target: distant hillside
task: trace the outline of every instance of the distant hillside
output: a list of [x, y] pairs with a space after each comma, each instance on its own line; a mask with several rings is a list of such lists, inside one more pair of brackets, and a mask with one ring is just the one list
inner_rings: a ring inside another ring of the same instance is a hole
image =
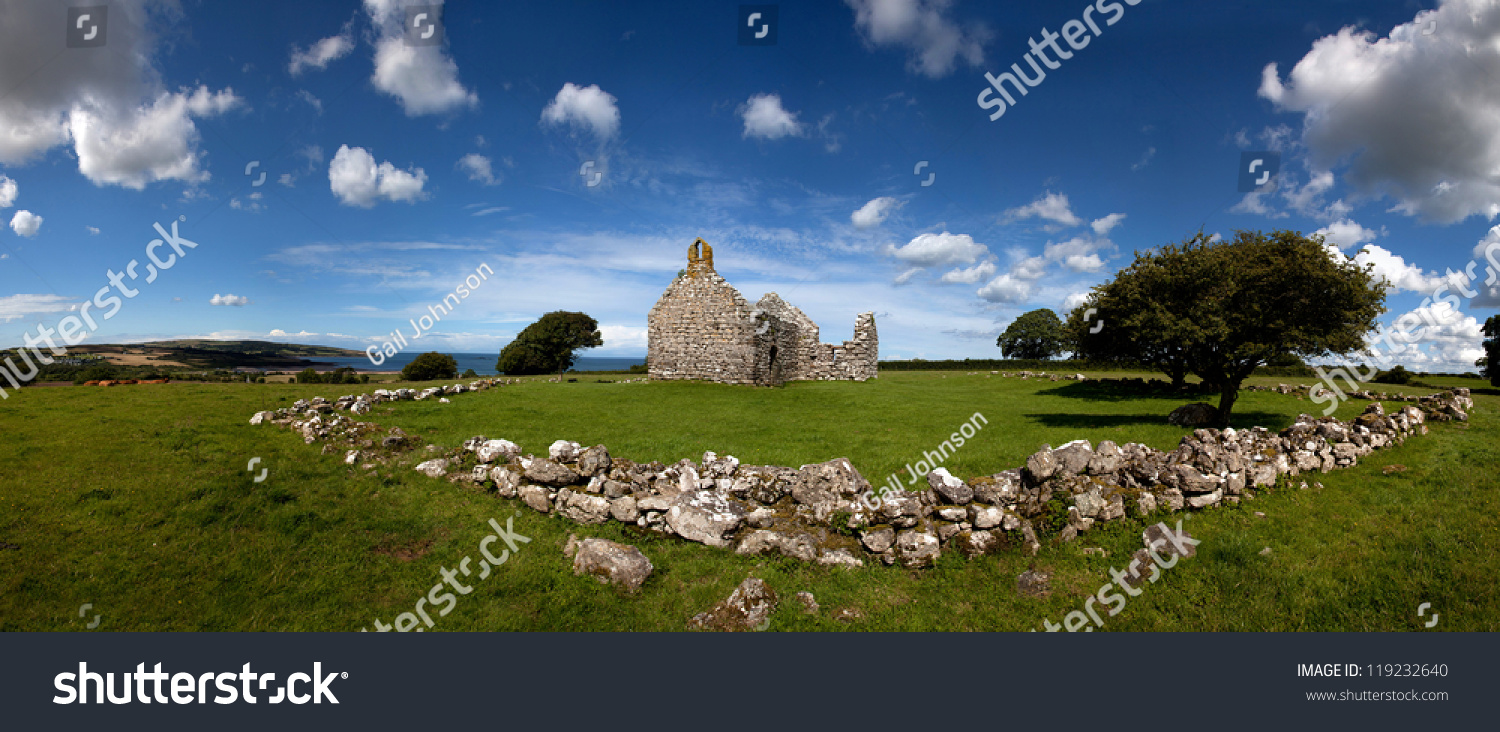
[[362, 356], [363, 352], [334, 347], [255, 341], [221, 341], [197, 339], [188, 339], [130, 344], [104, 344], [70, 347], [69, 352], [75, 356], [93, 355], [101, 357], [118, 366], [148, 366], [211, 369], [250, 368], [272, 370], [299, 370], [312, 365], [308, 358]]
[[186, 349], [272, 356], [297, 357], [319, 356], [354, 357], [364, 355], [364, 351], [325, 346], [293, 344], [251, 340], [241, 341], [224, 341], [200, 339], [177, 340], [149, 342], [133, 345], [137, 347], [145, 347], [169, 349]]

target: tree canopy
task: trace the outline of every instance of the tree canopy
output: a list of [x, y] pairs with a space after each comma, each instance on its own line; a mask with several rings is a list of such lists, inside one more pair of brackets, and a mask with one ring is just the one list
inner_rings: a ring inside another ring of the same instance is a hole
[[[1179, 385], [1189, 372], [1220, 393], [1219, 421], [1227, 426], [1241, 383], [1260, 365], [1290, 355], [1305, 359], [1352, 354], [1365, 348], [1364, 337], [1376, 329], [1376, 319], [1383, 311], [1387, 284], [1350, 260], [1331, 257], [1321, 238], [1284, 230], [1271, 232], [1237, 231], [1234, 240], [1216, 242], [1201, 232], [1181, 243], [1142, 253], [1112, 280], [1095, 287], [1084, 304], [1071, 313], [1065, 330], [1081, 358], [1137, 362], [1165, 372]], [[1098, 311], [1088, 322], [1081, 316], [1088, 307]], [[1103, 319], [1102, 329], [1092, 324]]]
[[1485, 323], [1482, 331], [1486, 339], [1483, 344], [1486, 354], [1476, 365], [1481, 365], [1485, 369], [1484, 374], [1489, 380], [1491, 385], [1500, 387], [1500, 315], [1489, 317]]
[[544, 315], [537, 321], [523, 329], [512, 342], [503, 348], [497, 361], [497, 371], [510, 375], [527, 375], [566, 372], [575, 362], [575, 350], [602, 346], [603, 342], [596, 320], [581, 312], [555, 311]]
[[1001, 348], [1003, 356], [1007, 358], [1035, 360], [1050, 359], [1066, 350], [1068, 346], [1063, 324], [1054, 311], [1043, 308], [1024, 313], [1010, 324], [997, 340], [997, 346]]
[[424, 381], [457, 378], [457, 361], [450, 355], [434, 352], [428, 352], [419, 355], [403, 368], [401, 374], [404, 381]]

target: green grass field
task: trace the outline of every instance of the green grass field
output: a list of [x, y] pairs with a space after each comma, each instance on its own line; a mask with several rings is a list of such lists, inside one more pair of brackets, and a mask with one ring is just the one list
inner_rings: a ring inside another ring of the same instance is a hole
[[[26, 389], [0, 406], [0, 630], [86, 630], [78, 609], [89, 602], [102, 630], [358, 630], [406, 611], [490, 534], [491, 517], [534, 539], [441, 617], [433, 630], [679, 630], [753, 573], [784, 597], [770, 630], [1030, 630], [1077, 609], [1140, 544], [1141, 521], [1127, 520], [1027, 558], [1018, 551], [970, 561], [948, 552], [933, 569], [916, 571], [873, 565], [853, 571], [734, 554], [613, 525], [589, 528], [541, 515], [476, 488], [427, 479], [405, 467], [370, 476], [275, 426], [249, 427], [249, 415], [306, 397], [371, 391], [378, 386], [171, 384], [146, 387]], [[1280, 492], [1191, 515], [1183, 526], [1203, 542], [1196, 558], [1180, 562], [1106, 623], [1105, 630], [1424, 630], [1415, 609], [1425, 601], [1441, 616], [1436, 630], [1496, 630], [1500, 623], [1500, 487], [1499, 392], [1473, 380], [1429, 378], [1434, 383], [1475, 389], [1470, 423], [1432, 425], [1432, 434], [1371, 455], [1356, 468], [1317, 476], [1324, 489]], [[474, 435], [511, 439], [536, 454], [557, 438], [605, 444], [616, 457], [671, 462], [712, 450], [752, 464], [798, 465], [847, 456], [874, 484], [918, 459], [979, 411], [990, 423], [945, 465], [964, 479], [1017, 466], [1043, 443], [1107, 439], [1172, 449], [1185, 432], [1163, 419], [1182, 399], [1123, 398], [1084, 384], [971, 376], [961, 372], [895, 372], [868, 383], [797, 383], [777, 389], [686, 383], [597, 383], [594, 375], [572, 383], [529, 382], [436, 401], [383, 404], [366, 418], [449, 448]], [[632, 596], [573, 574], [561, 550], [569, 532], [637, 544], [657, 568], [640, 593]], [[1237, 404], [1236, 426], [1280, 429], [1317, 405], [1291, 396], [1246, 391]], [[1018, 595], [1015, 578], [1029, 567], [1052, 572], [1052, 594], [1041, 600]], [[823, 611], [805, 616], [790, 594], [813, 591]], [[253, 456], [270, 472], [261, 484], [246, 467]], [[1337, 414], [1349, 419], [1366, 404], [1351, 401]], [[841, 609], [858, 610], [859, 620], [834, 620]], [[1110, 556], [1084, 556], [1083, 547], [1103, 547]], [[1405, 472], [1382, 474], [1391, 463], [1408, 466]]]

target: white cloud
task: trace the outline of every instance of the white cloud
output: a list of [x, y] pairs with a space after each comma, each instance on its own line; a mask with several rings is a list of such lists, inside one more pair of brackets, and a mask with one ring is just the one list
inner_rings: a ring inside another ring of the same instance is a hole
[[364, 6], [377, 30], [375, 65], [372, 81], [378, 89], [396, 98], [408, 116], [450, 112], [475, 107], [479, 102], [478, 96], [464, 87], [458, 79], [458, 65], [437, 45], [409, 45], [404, 38], [405, 8], [393, 0], [365, 0]]
[[851, 214], [851, 221], [855, 227], [863, 229], [879, 225], [895, 210], [903, 206], [904, 202], [893, 197], [880, 197], [872, 200]]
[[1081, 306], [1087, 301], [1090, 292], [1089, 291], [1071, 293], [1063, 300], [1063, 312], [1068, 313]]
[[427, 177], [422, 168], [415, 168], [409, 171], [400, 170], [388, 161], [377, 165], [372, 155], [363, 148], [341, 145], [329, 166], [330, 189], [342, 204], [368, 208], [381, 199], [411, 203], [426, 197], [423, 190]]
[[1041, 278], [1045, 273], [1047, 262], [1046, 258], [1040, 256], [1024, 257], [1024, 249], [1012, 253], [1013, 257], [1019, 256], [1023, 257], [1013, 264], [1010, 273], [1014, 277], [1026, 280], [1033, 280]]
[[971, 264], [989, 252], [986, 246], [977, 243], [968, 235], [954, 235], [945, 231], [941, 234], [925, 233], [913, 238], [909, 243], [898, 248], [888, 244], [884, 252], [904, 263], [917, 267], [928, 267], [958, 264]]
[[1347, 160], [1345, 180], [1363, 192], [1391, 196], [1400, 212], [1450, 224], [1476, 214], [1492, 218], [1500, 213], [1500, 182], [1493, 174], [1500, 166], [1500, 89], [1493, 80], [1500, 77], [1500, 44], [1495, 43], [1495, 28], [1500, 25], [1500, 4], [1485, 0], [1444, 0], [1436, 10], [1419, 11], [1411, 22], [1394, 27], [1386, 37], [1350, 26], [1318, 40], [1283, 80], [1275, 63], [1264, 67], [1259, 94], [1281, 109], [1304, 113], [1302, 139], [1308, 150], [1310, 164], [1321, 170]]
[[257, 213], [264, 210], [265, 206], [260, 202], [264, 195], [259, 192], [253, 192], [247, 197], [248, 202], [241, 201], [239, 198], [231, 198], [230, 205], [231, 209], [242, 210]]
[[279, 176], [277, 182], [284, 187], [295, 187], [295, 181], [296, 179], [294, 175], [290, 173], [284, 173]]
[[744, 127], [743, 138], [757, 137], [772, 140], [788, 136], [799, 136], [803, 134], [803, 126], [796, 120], [797, 115], [784, 109], [779, 94], [757, 94], [752, 96], [736, 110], [743, 120]]
[[987, 301], [999, 303], [1016, 303], [1023, 302], [1030, 298], [1032, 291], [1032, 286], [1030, 282], [1015, 277], [1010, 274], [1004, 274], [997, 277], [978, 290], [976, 294]]
[[16, 294], [7, 296], [0, 296], [0, 320], [7, 322], [33, 315], [41, 315], [69, 311], [77, 306], [68, 299], [61, 296], [48, 294]]
[[[1408, 331], [1418, 339], [1403, 350], [1394, 349], [1380, 341], [1370, 349], [1373, 354], [1402, 364], [1414, 369], [1428, 371], [1469, 372], [1478, 371], [1473, 362], [1485, 354], [1481, 344], [1484, 339], [1482, 322], [1474, 317], [1456, 313], [1444, 305], [1440, 306], [1419, 307], [1391, 320], [1385, 331], [1395, 332], [1393, 325], [1405, 319], [1407, 324], [1415, 324]], [[1392, 345], [1399, 346], [1405, 345], [1397, 338], [1391, 337]]]
[[984, 261], [973, 267], [962, 269], [955, 269], [944, 274], [939, 280], [944, 283], [975, 284], [995, 274], [996, 266], [992, 261]]
[[1378, 236], [1379, 232], [1364, 227], [1350, 219], [1341, 219], [1317, 230], [1314, 234], [1322, 236], [1326, 243], [1333, 244], [1342, 250], [1365, 242], [1372, 241]]
[[346, 26], [340, 34], [319, 40], [305, 49], [293, 48], [288, 68], [289, 73], [294, 76], [309, 68], [320, 70], [325, 69], [329, 63], [346, 55], [353, 49], [354, 45], [350, 27]]
[[1131, 171], [1139, 171], [1148, 165], [1154, 157], [1157, 151], [1156, 147], [1152, 146], [1146, 150], [1138, 161], [1130, 166]]
[[866, 44], [873, 47], [892, 46], [906, 48], [910, 54], [907, 66], [909, 71], [933, 78], [940, 78], [952, 72], [959, 57], [971, 66], [979, 66], [984, 60], [983, 45], [991, 35], [982, 24], [961, 25], [945, 16], [953, 0], [844, 0], [855, 12], [855, 26]]
[[97, 235], [101, 232], [97, 227], [89, 226], [85, 226], [85, 229], [92, 235]]
[[[1358, 266], [1373, 265], [1373, 273], [1376, 278], [1386, 280], [1396, 291], [1408, 291], [1423, 294], [1430, 294], [1437, 288], [1444, 283], [1445, 279], [1436, 273], [1426, 273], [1419, 267], [1408, 263], [1401, 257], [1377, 245], [1367, 244], [1351, 259]], [[1330, 256], [1337, 260], [1350, 259], [1341, 253], [1335, 245], [1324, 244]]]
[[1126, 218], [1126, 214], [1122, 213], [1114, 213], [1105, 217], [1092, 221], [1091, 226], [1096, 235], [1102, 236], [1106, 235], [1117, 226]]
[[314, 108], [317, 113], [321, 114], [323, 109], [321, 100], [307, 90], [303, 89], [298, 91], [297, 96]]
[[614, 138], [619, 130], [621, 117], [616, 98], [595, 85], [580, 87], [570, 82], [565, 84], [543, 110], [542, 121], [552, 125], [568, 125], [574, 128], [589, 131], [601, 142]]
[[476, 181], [486, 185], [496, 185], [501, 181], [493, 175], [491, 160], [485, 156], [475, 153], [471, 153], [462, 157], [456, 164], [456, 168], [467, 173], [470, 180]]
[[12, 206], [18, 197], [18, 183], [4, 174], [0, 174], [0, 208], [8, 208]]
[[1101, 258], [1096, 254], [1090, 254], [1086, 255], [1071, 255], [1066, 257], [1063, 261], [1063, 266], [1068, 269], [1075, 272], [1097, 272], [1103, 269], [1104, 264]]
[[34, 214], [26, 210], [19, 210], [11, 219], [10, 226], [17, 235], [30, 238], [36, 236], [43, 222], [43, 217]]
[[477, 217], [482, 216], [486, 216], [491, 214], [509, 211], [510, 207], [500, 206], [502, 207], [489, 207], [483, 208], [472, 213], [471, 215]]
[[210, 304], [214, 306], [230, 306], [241, 307], [250, 303], [250, 300], [246, 297], [230, 294], [220, 295], [216, 294], [210, 300]]
[[1064, 194], [1048, 192], [1029, 204], [1008, 210], [1005, 215], [1012, 220], [1021, 220], [1036, 217], [1055, 222], [1067, 226], [1077, 226], [1084, 222], [1071, 211], [1068, 197]]
[[96, 185], [112, 184], [141, 191], [149, 182], [169, 180], [197, 183], [209, 180], [209, 173], [200, 169], [202, 154], [197, 148], [200, 137], [192, 118], [215, 116], [242, 104], [243, 100], [227, 89], [211, 93], [205, 85], [194, 90], [159, 94], [151, 105], [121, 113], [114, 113], [93, 107], [76, 106], [68, 113], [67, 132], [74, 144], [80, 172]]

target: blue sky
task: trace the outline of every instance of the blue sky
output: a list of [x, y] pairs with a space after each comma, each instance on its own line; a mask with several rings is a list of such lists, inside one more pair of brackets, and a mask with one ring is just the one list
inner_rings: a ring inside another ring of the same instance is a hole
[[[817, 320], [827, 343], [849, 338], [856, 313], [875, 311], [884, 358], [998, 358], [995, 338], [1016, 315], [1043, 306], [1063, 312], [1143, 250], [1205, 232], [1279, 228], [1325, 232], [1338, 255], [1370, 262], [1395, 285], [1386, 322], [1420, 307], [1448, 270], [1461, 270], [1500, 234], [1500, 117], [1500, 9], [1495, 2], [1137, 2], [1059, 3], [887, 0], [778, 4], [775, 45], [741, 45], [739, 2], [447, 3], [440, 46], [409, 45], [404, 5], [393, 0], [305, 3], [109, 2], [104, 46], [66, 47], [67, 7], [103, 4], [0, 0], [0, 112], [0, 345], [71, 315], [135, 258], [138, 292], [84, 341], [100, 343], [195, 337], [274, 340], [365, 348], [434, 306], [483, 263], [497, 272], [413, 348], [492, 353], [548, 310], [581, 310], [599, 319], [606, 345], [588, 355], [644, 356], [646, 315], [700, 235], [715, 247], [717, 269], [751, 301], [773, 290]], [[1063, 60], [995, 121], [977, 99], [992, 75], [1026, 64], [1031, 41], [1083, 17], [1087, 7], [1102, 32]], [[1469, 370], [1480, 353], [1478, 327], [1500, 302], [1500, 288], [1480, 289], [1404, 363], [1425, 370]], [[173, 222], [196, 245], [145, 285], [146, 245]], [[1276, 191], [1244, 193], [1237, 186], [1242, 151], [1280, 153]]]

